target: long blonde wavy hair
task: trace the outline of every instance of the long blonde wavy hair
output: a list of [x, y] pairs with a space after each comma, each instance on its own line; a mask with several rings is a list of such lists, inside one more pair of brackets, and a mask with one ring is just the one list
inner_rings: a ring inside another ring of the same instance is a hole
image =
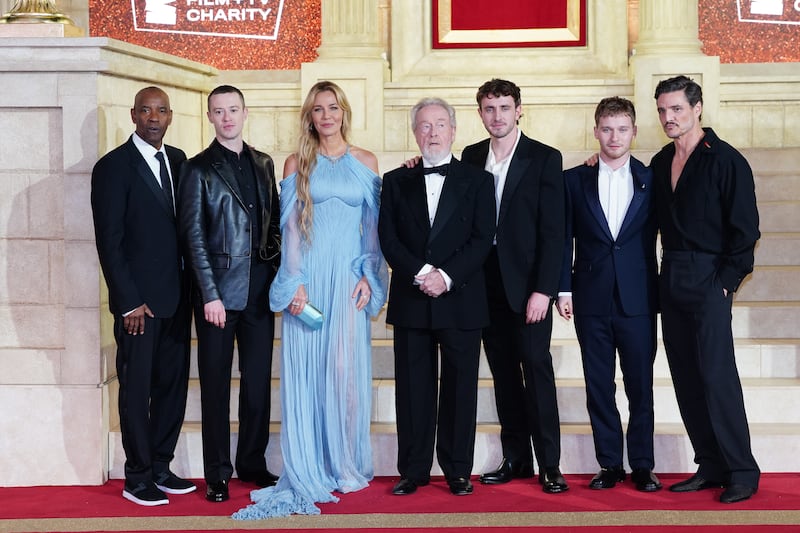
[[319, 81], [310, 90], [301, 109], [300, 120], [300, 132], [299, 147], [297, 153], [297, 165], [296, 188], [298, 200], [300, 204], [299, 217], [299, 226], [302, 237], [309, 244], [311, 240], [311, 232], [313, 217], [313, 207], [310, 196], [309, 177], [314, 169], [320, 142], [318, 133], [313, 126], [312, 113], [316, 96], [322, 92], [328, 91], [333, 93], [339, 106], [343, 112], [341, 131], [342, 139], [347, 143], [351, 120], [351, 107], [342, 89], [332, 81]]

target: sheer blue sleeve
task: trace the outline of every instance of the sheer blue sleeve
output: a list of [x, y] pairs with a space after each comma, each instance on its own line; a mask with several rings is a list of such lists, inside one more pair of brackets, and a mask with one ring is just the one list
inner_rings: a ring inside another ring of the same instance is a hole
[[299, 286], [307, 283], [303, 261], [302, 239], [300, 234], [298, 220], [299, 211], [295, 185], [295, 173], [281, 181], [280, 203], [281, 207], [281, 219], [280, 223], [282, 239], [281, 252], [281, 264], [274, 280], [271, 285], [269, 294], [270, 308], [273, 312], [283, 311], [287, 308]]
[[365, 276], [371, 288], [371, 298], [364, 310], [371, 316], [376, 316], [380, 311], [386, 300], [388, 291], [388, 271], [386, 263], [381, 253], [377, 229], [381, 180], [377, 175], [371, 175], [371, 180], [363, 185], [368, 189], [363, 206], [361, 244], [362, 254], [353, 261], [353, 270], [358, 277]]

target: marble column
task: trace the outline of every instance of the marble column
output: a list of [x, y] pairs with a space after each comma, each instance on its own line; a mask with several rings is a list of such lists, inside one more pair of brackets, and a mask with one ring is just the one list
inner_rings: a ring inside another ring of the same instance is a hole
[[383, 51], [381, 40], [381, 31], [378, 0], [322, 0], [322, 43], [318, 49], [319, 59], [327, 59], [344, 58], [351, 59], [362, 58], [371, 59], [380, 58]]
[[383, 150], [384, 129], [383, 125], [384, 107], [383, 88], [384, 80], [388, 79], [388, 69], [383, 42], [382, 0], [322, 0], [322, 41], [318, 51], [319, 57], [314, 63], [304, 63], [301, 67], [301, 98], [303, 99], [313, 84], [321, 80], [333, 81], [342, 87], [348, 98], [353, 111], [351, 142], [374, 151]]
[[639, 28], [638, 39], [634, 46], [630, 64], [631, 78], [634, 82], [634, 100], [639, 110], [637, 114], [638, 131], [637, 146], [645, 148], [658, 147], [669, 141], [663, 134], [655, 109], [654, 90], [659, 81], [681, 74], [689, 76], [702, 86], [704, 99], [703, 125], [713, 125], [719, 111], [720, 65], [718, 56], [705, 56], [702, 51], [702, 43], [699, 39], [698, 0], [639, 0]]
[[702, 44], [698, 37], [699, 24], [698, 19], [698, 0], [639, 0], [639, 30], [638, 39], [635, 45], [635, 55], [647, 55], [702, 54], [701, 48]]

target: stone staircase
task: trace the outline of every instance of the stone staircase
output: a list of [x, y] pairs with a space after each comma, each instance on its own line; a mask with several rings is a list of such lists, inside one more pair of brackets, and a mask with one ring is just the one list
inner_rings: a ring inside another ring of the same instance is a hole
[[[761, 221], [762, 238], [757, 248], [755, 273], [741, 287], [734, 304], [733, 321], [738, 363], [749, 417], [754, 454], [764, 472], [800, 472], [800, 456], [796, 452], [800, 431], [800, 264], [800, 149], [752, 149], [744, 152], [754, 169]], [[554, 320], [552, 351], [557, 380], [559, 406], [562, 425], [562, 470], [567, 473], [594, 473], [597, 468], [586, 408], [580, 353], [572, 325], [556, 316]], [[373, 370], [372, 433], [375, 473], [379, 476], [397, 476], [393, 367], [391, 328], [386, 327], [383, 313], [373, 324]], [[679, 416], [663, 346], [659, 346], [655, 366], [656, 470], [660, 472], [694, 472], [693, 453]], [[478, 421], [474, 470], [477, 474], [497, 465], [501, 454], [491, 375], [483, 357], [480, 371]], [[173, 468], [180, 476], [203, 478], [200, 430], [200, 397], [195, 356], [193, 352], [190, 390], [184, 430], [178, 445]], [[281, 469], [280, 444], [279, 339], [276, 338], [272, 388], [272, 435], [267, 453], [269, 468], [278, 473]], [[112, 420], [109, 435], [109, 477], [123, 478], [124, 457], [119, 430]], [[234, 381], [232, 385], [231, 412], [235, 417], [238, 399], [238, 375], [234, 361]], [[618, 406], [624, 421], [627, 417], [627, 403], [618, 378]], [[586, 154], [565, 154], [565, 165], [578, 164]], [[233, 422], [231, 447], [235, 449], [237, 424]], [[650, 154], [637, 154], [643, 161], [649, 161]]]

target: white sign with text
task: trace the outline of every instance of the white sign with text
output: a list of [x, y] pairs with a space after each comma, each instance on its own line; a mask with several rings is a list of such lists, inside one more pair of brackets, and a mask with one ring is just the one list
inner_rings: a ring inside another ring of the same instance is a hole
[[203, 35], [273, 40], [277, 39], [283, 8], [284, 0], [131, 0], [135, 30], [165, 33]]

